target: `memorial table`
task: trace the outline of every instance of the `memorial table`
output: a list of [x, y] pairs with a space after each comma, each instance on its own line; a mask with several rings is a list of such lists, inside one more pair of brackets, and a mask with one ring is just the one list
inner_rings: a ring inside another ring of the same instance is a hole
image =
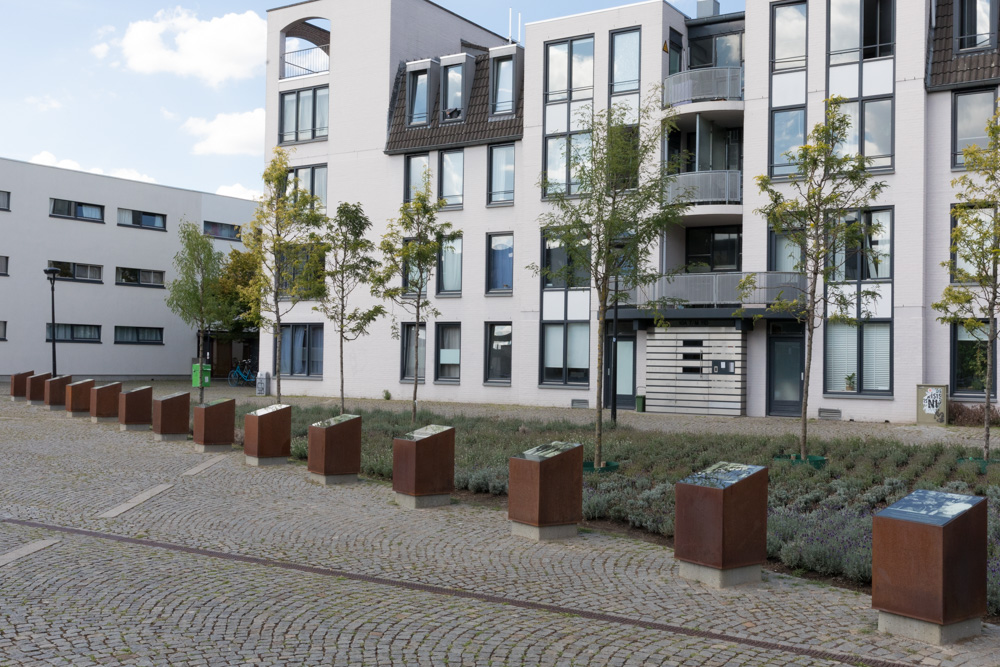
[[245, 415], [244, 446], [245, 461], [248, 465], [259, 466], [285, 464], [290, 454], [291, 428], [291, 405], [276, 404]]
[[90, 416], [93, 423], [118, 421], [119, 396], [122, 386], [119, 381], [91, 389], [90, 396]]
[[450, 495], [454, 490], [454, 446], [455, 432], [453, 426], [429, 425], [393, 440], [393, 487], [398, 505], [408, 509], [418, 509], [436, 507], [450, 504]]
[[175, 441], [186, 440], [189, 432], [190, 392], [180, 392], [153, 400], [153, 408], [152, 429], [154, 433], [154, 439], [158, 441]]
[[515, 455], [509, 459], [508, 508], [508, 517], [512, 522], [512, 534], [537, 540], [562, 539], [577, 536], [577, 524], [582, 517], [583, 447], [577, 443], [551, 442]]
[[44, 405], [51, 411], [65, 411], [66, 387], [73, 382], [72, 376], [66, 375], [50, 378], [44, 382]]
[[346, 414], [311, 425], [308, 434], [308, 469], [311, 479], [326, 485], [349, 483], [357, 481], [361, 465], [362, 417], [355, 415]]
[[27, 400], [30, 405], [44, 405], [45, 391], [45, 382], [51, 378], [51, 373], [40, 374], [29, 376], [26, 381], [26, 396]]
[[65, 406], [67, 417], [77, 418], [89, 416], [90, 400], [90, 393], [95, 384], [94, 379], [85, 379], [67, 385], [65, 391]]
[[680, 563], [680, 576], [718, 588], [723, 588], [761, 581], [761, 564], [766, 561], [768, 472], [767, 467], [720, 462], [675, 484], [675, 535], [674, 556]]
[[23, 402], [27, 400], [26, 396], [27, 388], [27, 379], [34, 374], [34, 370], [12, 374], [10, 380], [10, 393], [11, 401], [18, 402]]
[[153, 390], [151, 386], [145, 386], [126, 392], [120, 393], [118, 397], [119, 401], [118, 416], [121, 431], [137, 431], [148, 430], [152, 423]]
[[205, 404], [195, 406], [193, 418], [194, 424], [194, 432], [193, 439], [196, 451], [203, 453], [229, 451], [235, 441], [235, 399], [219, 399]]

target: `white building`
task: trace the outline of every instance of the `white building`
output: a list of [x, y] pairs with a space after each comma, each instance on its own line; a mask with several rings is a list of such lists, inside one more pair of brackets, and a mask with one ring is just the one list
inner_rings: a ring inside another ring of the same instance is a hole
[[[453, 204], [440, 214], [463, 232], [460, 244], [442, 256], [434, 302], [443, 315], [425, 326], [421, 396], [425, 399], [564, 406], [593, 400], [597, 323], [591, 290], [544, 285], [526, 266], [558, 260], [558, 249], [546, 248], [538, 220], [548, 205], [539, 184], [543, 169], [551, 182], [572, 179], [555, 149], [573, 140], [572, 114], [577, 106], [643, 98], [661, 83], [680, 127], [663, 146], [663, 156], [686, 149], [693, 157], [676, 184], [693, 195], [693, 207], [656, 251], [663, 270], [686, 266], [686, 274], [650, 287], [654, 295], [683, 297], [687, 306], [666, 312], [670, 329], [655, 329], [649, 312], [623, 307], [619, 329], [619, 406], [630, 407], [643, 394], [649, 411], [739, 415], [797, 415], [801, 407], [804, 340], [801, 324], [763, 309], [777, 293], [802, 284], [786, 248], [754, 211], [763, 204], [753, 177], [788, 175], [780, 154], [798, 145], [823, 114], [825, 98], [841, 94], [855, 115], [859, 150], [876, 160], [872, 170], [889, 186], [875, 206], [858, 214], [883, 221], [884, 233], [868, 241], [889, 255], [888, 263], [851, 266], [845, 280], [882, 291], [872, 317], [856, 328], [827, 324], [816, 340], [810, 414], [841, 419], [913, 421], [918, 383], [950, 384], [954, 399], [975, 397], [967, 362], [975, 344], [937, 320], [930, 306], [946, 284], [953, 177], [962, 145], [981, 139], [1000, 79], [996, 0], [870, 0], [753, 0], [744, 12], [719, 16], [714, 0], [701, 0], [695, 19], [658, 0], [529, 24], [518, 46], [425, 0], [308, 1], [269, 12], [266, 143], [295, 149], [291, 161], [332, 210], [339, 201], [362, 202], [379, 237], [408, 192], [410, 176], [429, 166], [435, 191]], [[415, 365], [405, 342], [416, 332], [399, 312], [403, 336], [393, 340], [388, 318], [349, 348], [345, 375], [348, 394], [369, 397], [406, 393]], [[339, 386], [335, 335], [307, 302], [289, 316], [286, 392], [335, 395]], [[741, 304], [736, 285], [750, 271], [762, 285], [751, 303]], [[273, 364], [273, 342], [263, 335], [262, 368]]]
[[[197, 334], [166, 307], [166, 285], [174, 278], [173, 257], [181, 249], [177, 232], [181, 220], [191, 221], [216, 238], [216, 247], [227, 255], [231, 247], [240, 247], [237, 228], [251, 218], [256, 204], [246, 200], [0, 158], [0, 376], [31, 369], [39, 373], [51, 370], [51, 286], [43, 270], [51, 266], [61, 269], [55, 283], [57, 372], [88, 377], [147, 378], [191, 375], [191, 358], [196, 356]], [[219, 366], [228, 372], [230, 351], [219, 351]]]

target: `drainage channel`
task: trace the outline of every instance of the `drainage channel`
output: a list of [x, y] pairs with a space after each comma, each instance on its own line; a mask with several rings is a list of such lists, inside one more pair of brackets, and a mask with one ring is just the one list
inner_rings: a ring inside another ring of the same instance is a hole
[[507, 605], [528, 610], [570, 615], [591, 620], [665, 632], [678, 635], [714, 640], [771, 651], [866, 667], [913, 667], [913, 664], [835, 652], [791, 646], [775, 642], [688, 628], [671, 624], [640, 620], [617, 615], [576, 609], [419, 583], [401, 581], [339, 570], [223, 552], [82, 529], [24, 520], [0, 518], [0, 523], [44, 530], [139, 546], [159, 548], [170, 551], [323, 576], [327, 576], [420, 592], [490, 603]]

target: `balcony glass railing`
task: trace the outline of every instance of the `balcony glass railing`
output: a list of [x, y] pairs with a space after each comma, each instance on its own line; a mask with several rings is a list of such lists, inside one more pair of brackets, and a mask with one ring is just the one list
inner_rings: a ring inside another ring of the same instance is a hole
[[281, 63], [280, 77], [284, 79], [320, 73], [329, 71], [329, 44], [306, 49], [294, 51], [285, 53]]
[[742, 203], [742, 171], [710, 171], [690, 172], [678, 174], [669, 183], [667, 187], [667, 195], [668, 201], [684, 201], [697, 205], [717, 204], [724, 205], [737, 205]]
[[734, 67], [712, 67], [685, 71], [667, 77], [664, 82], [664, 105], [674, 105], [702, 101], [739, 101], [743, 99], [743, 83], [742, 68]]
[[681, 306], [708, 306], [721, 307], [754, 304], [767, 305], [775, 302], [779, 297], [788, 300], [794, 299], [805, 290], [805, 275], [795, 272], [756, 272], [756, 288], [746, 295], [740, 293], [739, 284], [749, 273], [722, 273], [681, 274], [670, 278], [666, 277], [631, 292], [628, 299], [630, 303], [640, 306], [647, 303], [668, 299], [677, 300]]

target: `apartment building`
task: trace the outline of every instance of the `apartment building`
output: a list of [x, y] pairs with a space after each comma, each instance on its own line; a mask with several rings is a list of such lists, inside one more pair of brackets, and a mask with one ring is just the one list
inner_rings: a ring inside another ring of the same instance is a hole
[[[51, 336], [56, 336], [58, 372], [89, 377], [146, 379], [190, 375], [192, 358], [197, 355], [197, 334], [165, 306], [166, 286], [174, 277], [173, 257], [180, 249], [178, 226], [183, 219], [201, 226], [223, 253], [240, 246], [239, 227], [252, 217], [255, 205], [252, 201], [0, 158], [0, 376], [33, 368], [40, 373], [51, 369]], [[228, 372], [232, 356], [249, 356], [256, 340], [245, 342], [220, 341], [212, 346], [215, 375]], [[55, 332], [51, 326], [51, 289], [44, 268], [59, 268], [55, 283]]]
[[[523, 44], [515, 44], [425, 0], [381, 0], [359, 3], [313, 0], [269, 12], [267, 99], [267, 144], [288, 147], [300, 176], [333, 207], [340, 201], [361, 201], [380, 235], [426, 167], [436, 193], [449, 203], [440, 214], [462, 232], [461, 239], [443, 249], [432, 300], [442, 316], [418, 329], [397, 312], [400, 336], [394, 339], [388, 317], [350, 347], [345, 375], [349, 394], [372, 397], [403, 392], [417, 373], [424, 399], [565, 406], [593, 404], [596, 364], [596, 304], [590, 290], [551, 284], [525, 267], [560, 263], [560, 249], [546, 241], [538, 220], [548, 207], [540, 176], [559, 187], [574, 188], [565, 147], [584, 140], [574, 122], [576, 110], [622, 102], [632, 105], [660, 85], [678, 127], [663, 143], [663, 158], [684, 150], [690, 158], [667, 195], [685, 194], [693, 205], [653, 252], [664, 272], [683, 270], [650, 286], [620, 310], [616, 342], [617, 404], [628, 409], [641, 394], [649, 411], [725, 415], [798, 415], [801, 408], [805, 345], [802, 325], [765, 308], [780, 293], [802, 287], [793, 249], [755, 211], [765, 203], [753, 178], [766, 173], [779, 183], [792, 173], [783, 154], [802, 143], [832, 95], [845, 97], [855, 131], [848, 148], [873, 159], [872, 170], [888, 186], [877, 203], [857, 216], [881, 223], [882, 232], [867, 239], [888, 261], [847, 264], [841, 289], [879, 290], [871, 315], [856, 327], [827, 323], [817, 335], [810, 400], [811, 415], [838, 419], [914, 421], [917, 383], [949, 384], [953, 400], [975, 400], [976, 383], [968, 368], [978, 343], [937, 320], [930, 306], [950, 279], [940, 263], [949, 259], [953, 176], [962, 172], [961, 147], [984, 140], [982, 128], [995, 107], [1000, 61], [997, 51], [998, 0], [869, 0], [776, 0], [748, 2], [746, 12], [720, 15], [715, 0], [701, 0], [694, 18], [659, 0], [527, 24]], [[332, 394], [337, 392], [336, 338], [312, 305], [304, 302], [289, 316], [285, 387], [296, 394]], [[645, 296], [682, 298], [684, 305], [662, 313], [671, 326], [657, 329], [650, 312], [638, 308]], [[757, 275], [759, 288], [743, 303], [736, 284], [749, 272]], [[262, 365], [273, 364], [273, 342], [262, 334]], [[422, 343], [417, 360], [410, 352], [415, 335]]]

